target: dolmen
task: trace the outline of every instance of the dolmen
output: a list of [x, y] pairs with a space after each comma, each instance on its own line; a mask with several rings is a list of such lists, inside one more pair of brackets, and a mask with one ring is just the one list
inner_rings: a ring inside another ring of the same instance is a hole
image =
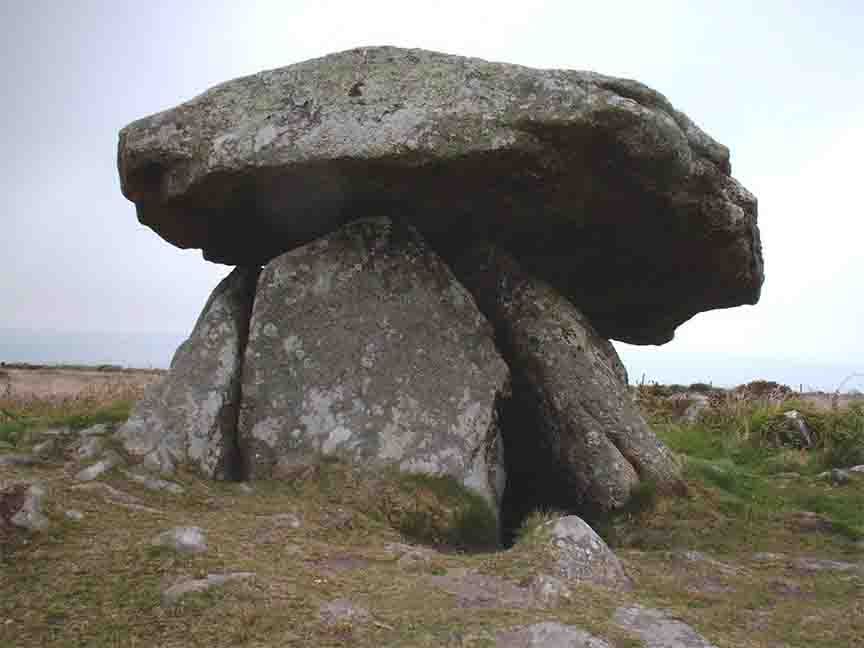
[[647, 426], [630, 396], [626, 371], [609, 340], [660, 345], [672, 339], [676, 327], [701, 311], [757, 303], [764, 276], [755, 198], [730, 175], [729, 153], [659, 93], [635, 81], [572, 70], [540, 70], [420, 50], [369, 46], [226, 82], [173, 109], [134, 122], [120, 132], [118, 162], [123, 194], [135, 204], [139, 221], [179, 248], [200, 248], [206, 260], [235, 267], [213, 292], [188, 340], [178, 348], [166, 378], [150, 390], [116, 434], [128, 453], [144, 466], [167, 475], [181, 468], [214, 479], [265, 479], [292, 474], [292, 469], [330, 455], [363, 466], [450, 476], [485, 498], [503, 525], [513, 528], [531, 509], [552, 508], [591, 517], [621, 508], [642, 481], [673, 488], [681, 482], [676, 458]]

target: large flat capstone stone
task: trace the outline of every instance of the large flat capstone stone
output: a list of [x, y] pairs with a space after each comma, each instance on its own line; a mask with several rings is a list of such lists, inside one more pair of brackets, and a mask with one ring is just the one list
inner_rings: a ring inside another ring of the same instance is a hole
[[666, 343], [678, 325], [700, 311], [756, 303], [764, 277], [755, 198], [730, 176], [729, 151], [702, 131], [662, 95], [638, 82], [572, 70], [540, 70], [420, 50], [373, 47], [347, 51], [226, 82], [175, 108], [132, 123], [121, 131], [118, 157], [123, 193], [136, 204], [139, 220], [176, 246], [201, 248], [208, 259], [231, 264], [262, 263], [354, 219], [385, 215], [409, 221], [441, 252], [483, 239], [495, 239], [536, 276], [548, 281], [580, 307], [602, 336], [635, 343]]
[[244, 364], [239, 439], [249, 478], [267, 478], [279, 462], [290, 464], [326, 455], [340, 456], [362, 466], [393, 465], [404, 471], [449, 475], [484, 496], [496, 512], [505, 482], [498, 421], [498, 407], [509, 391], [509, 371], [493, 343], [491, 326], [478, 310], [473, 299], [413, 229], [384, 218], [354, 222], [314, 242], [275, 258], [260, 274]]
[[213, 291], [190, 336], [176, 351], [168, 375], [150, 388], [136, 405], [127, 422], [118, 429], [116, 435], [128, 453], [140, 459], [147, 468], [166, 474], [172, 474], [178, 466], [185, 465], [208, 477], [220, 479], [239, 478], [240, 461], [236, 441], [236, 427], [240, 397], [240, 371], [258, 272], [258, 268], [236, 268]]

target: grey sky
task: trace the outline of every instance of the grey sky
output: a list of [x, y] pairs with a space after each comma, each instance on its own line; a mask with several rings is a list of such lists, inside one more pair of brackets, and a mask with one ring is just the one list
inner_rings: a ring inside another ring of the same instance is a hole
[[675, 341], [659, 349], [632, 351], [619, 345], [632, 372], [673, 362], [705, 362], [704, 358], [764, 357], [864, 367], [864, 351], [859, 332], [864, 319], [862, 238], [864, 223], [859, 193], [860, 153], [864, 148], [864, 44], [864, 4], [857, 2], [539, 2], [328, 2], [324, 1], [200, 2], [35, 1], [19, 3], [0, 3], [0, 56], [4, 62], [3, 145], [0, 203], [0, 327], [70, 331], [188, 332], [212, 287], [228, 269], [204, 262], [197, 251], [177, 251], [135, 221], [134, 207], [121, 196], [115, 166], [117, 131], [129, 121], [184, 101], [223, 80], [361, 45], [386, 44], [426, 48], [533, 66], [587, 69], [638, 79], [659, 90], [732, 151], [733, 174], [758, 197], [768, 276], [759, 306], [702, 314], [680, 328]]

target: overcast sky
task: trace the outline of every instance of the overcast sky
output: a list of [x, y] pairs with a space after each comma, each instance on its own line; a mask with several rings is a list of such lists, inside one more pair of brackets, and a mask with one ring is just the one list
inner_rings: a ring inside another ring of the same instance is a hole
[[732, 151], [733, 174], [758, 197], [767, 279], [759, 305], [702, 314], [680, 327], [674, 342], [658, 349], [634, 350], [618, 345], [632, 372], [663, 376], [664, 365], [689, 368], [694, 379], [710, 378], [706, 358], [722, 358], [726, 365], [764, 359], [766, 371], [774, 361], [864, 368], [860, 331], [864, 318], [861, 179], [864, 144], [864, 2], [768, 1], [593, 2], [565, 1], [345, 2], [286, 0], [267, 2], [85, 1], [0, 0], [0, 58], [3, 62], [2, 141], [0, 184], [0, 329], [187, 334], [208, 294], [228, 268], [204, 262], [197, 251], [179, 251], [136, 222], [134, 207], [121, 196], [116, 169], [117, 131], [133, 119], [170, 107], [228, 79], [357, 46], [383, 44], [424, 48], [532, 66], [586, 69], [637, 79], [657, 89]]

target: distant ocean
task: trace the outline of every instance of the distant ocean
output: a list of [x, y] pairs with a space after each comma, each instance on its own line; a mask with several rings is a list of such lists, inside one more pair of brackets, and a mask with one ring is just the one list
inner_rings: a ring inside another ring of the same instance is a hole
[[[757, 379], [773, 380], [806, 391], [835, 391], [845, 379], [844, 391], [855, 389], [864, 392], [864, 375], [864, 361], [859, 365], [836, 362], [811, 362], [794, 359], [739, 357], [707, 353], [685, 353], [670, 347], [635, 347], [627, 345], [616, 345], [628, 371], [631, 383], [651, 382], [687, 384], [702, 382], [725, 387], [733, 386]], [[92, 365], [109, 364], [141, 368], [167, 368], [177, 347], [188, 335], [174, 332], [146, 333], [33, 331], [20, 329], [0, 329], [0, 362], [27, 362], [37, 364], [73, 364]]]
[[71, 364], [94, 365], [109, 364], [140, 368], [167, 368], [177, 347], [189, 335], [180, 333], [157, 333], [77, 332], [13, 329], [0, 329], [0, 362], [26, 362], [36, 364]]

